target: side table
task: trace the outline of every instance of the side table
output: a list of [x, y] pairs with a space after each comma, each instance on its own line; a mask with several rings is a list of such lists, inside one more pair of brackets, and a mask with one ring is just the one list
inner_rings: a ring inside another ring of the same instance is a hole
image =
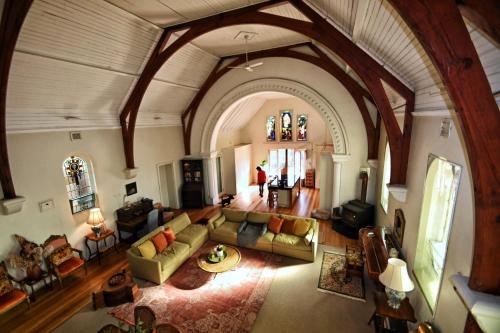
[[406, 298], [402, 301], [399, 309], [394, 309], [388, 305], [386, 294], [381, 292], [374, 292], [374, 302], [376, 307], [375, 311], [368, 322], [369, 326], [373, 320], [375, 327], [375, 332], [383, 332], [406, 333], [408, 332], [407, 321], [413, 322], [417, 322], [414, 312], [414, 310], [411, 305], [408, 298]]
[[103, 284], [98, 292], [92, 293], [93, 308], [95, 310], [101, 307], [110, 306], [115, 306], [129, 302], [135, 302], [140, 295], [140, 290], [137, 285], [133, 280], [131, 273], [127, 272], [126, 270], [123, 270], [113, 275]]
[[[85, 236], [85, 244], [88, 250], [89, 255], [87, 260], [90, 260], [95, 257], [99, 258], [98, 259], [98, 263], [101, 264], [101, 253], [108, 249], [106, 241], [108, 237], [113, 237], [113, 246], [116, 251], [119, 252], [117, 245], [116, 239], [116, 235], [112, 229], [108, 229], [102, 231], [98, 237], [95, 233], [90, 233]], [[93, 253], [89, 245], [89, 241], [95, 242], [96, 246], [96, 251]], [[99, 249], [99, 245], [100, 241], [104, 241], [106, 247], [102, 251]]]

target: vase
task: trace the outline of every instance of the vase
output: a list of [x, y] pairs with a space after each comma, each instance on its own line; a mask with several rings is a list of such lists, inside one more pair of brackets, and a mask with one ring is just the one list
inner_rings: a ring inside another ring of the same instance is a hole
[[43, 272], [42, 271], [40, 266], [38, 265], [34, 265], [34, 266], [27, 268], [26, 275], [27, 273], [27, 279], [32, 280], [39, 280], [41, 277]]

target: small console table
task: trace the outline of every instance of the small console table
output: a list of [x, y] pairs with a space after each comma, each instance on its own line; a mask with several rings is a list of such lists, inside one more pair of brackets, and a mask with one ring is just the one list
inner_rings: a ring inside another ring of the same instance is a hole
[[393, 309], [388, 304], [386, 294], [381, 292], [374, 292], [374, 300], [376, 308], [368, 323], [369, 325], [373, 320], [375, 327], [375, 332], [380, 333], [407, 333], [408, 331], [407, 322], [417, 322], [414, 312], [414, 310], [411, 305], [408, 298], [406, 298], [402, 301], [399, 309]]
[[[90, 233], [85, 236], [85, 244], [88, 250], [89, 255], [87, 260], [90, 260], [95, 257], [99, 258], [98, 259], [98, 263], [101, 264], [101, 254], [109, 248], [107, 245], [106, 240], [109, 236], [113, 238], [113, 245], [112, 245], [117, 252], [119, 251], [117, 245], [116, 236], [113, 230], [108, 229], [101, 232], [98, 237], [94, 232]], [[91, 249], [89, 245], [89, 241], [95, 242], [96, 246], [96, 250], [94, 253]], [[100, 241], [104, 241], [106, 247], [102, 251], [99, 249], [99, 245]]]

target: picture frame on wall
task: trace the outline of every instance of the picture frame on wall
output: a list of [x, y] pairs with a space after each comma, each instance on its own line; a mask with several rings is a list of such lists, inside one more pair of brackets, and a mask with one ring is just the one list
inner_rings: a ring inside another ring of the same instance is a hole
[[280, 140], [283, 141], [292, 141], [293, 139], [292, 123], [293, 115], [293, 111], [291, 110], [284, 110], [280, 111], [281, 128], [280, 135]]
[[307, 141], [307, 132], [308, 116], [304, 114], [302, 114], [297, 117], [297, 141]]
[[402, 209], [395, 209], [395, 214], [393, 228], [393, 234], [398, 246], [402, 249], [402, 244], [404, 235], [405, 225], [405, 219], [404, 214]]
[[268, 142], [272, 142], [276, 141], [276, 117], [274, 116], [268, 116], [266, 120], [266, 139]]
[[137, 193], [137, 186], [136, 182], [133, 182], [125, 185], [126, 189], [126, 195], [129, 196]]

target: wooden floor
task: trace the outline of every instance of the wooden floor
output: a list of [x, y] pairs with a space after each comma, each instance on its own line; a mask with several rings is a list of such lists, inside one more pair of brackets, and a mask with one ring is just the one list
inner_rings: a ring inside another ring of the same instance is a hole
[[[27, 305], [23, 304], [0, 316], [0, 332], [20, 332], [24, 333], [33, 332], [50, 332], [91, 302], [91, 295], [114, 273], [128, 267], [125, 252], [128, 245], [122, 244], [119, 253], [111, 252], [102, 258], [102, 265], [98, 265], [96, 260], [89, 262], [87, 277], [82, 270], [76, 274], [64, 280], [64, 286], [62, 290], [56, 282], [52, 290], [41, 289], [37, 293], [37, 299], [28, 311]], [[281, 213], [285, 214], [303, 216], [310, 216], [312, 209], [319, 207], [319, 190], [303, 188], [293, 208], [271, 208], [267, 206], [266, 194], [261, 199], [256, 186], [252, 186], [248, 191], [238, 195], [229, 207], [239, 209]], [[319, 243], [322, 244], [344, 248], [346, 244], [356, 244], [357, 241], [349, 239], [337, 233], [331, 229], [330, 222], [319, 220], [320, 228]], [[194, 223], [204, 217], [210, 217], [220, 208], [216, 206], [210, 206], [203, 209], [191, 209], [186, 211]]]

